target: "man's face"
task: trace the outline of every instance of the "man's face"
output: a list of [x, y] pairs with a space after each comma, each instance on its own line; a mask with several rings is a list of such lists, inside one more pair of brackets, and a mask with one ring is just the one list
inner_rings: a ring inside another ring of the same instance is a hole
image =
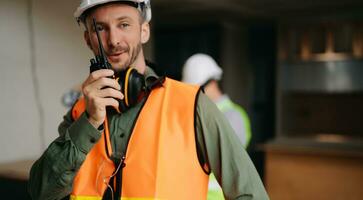
[[111, 4], [107, 4], [96, 9], [86, 18], [87, 30], [84, 35], [86, 41], [88, 45], [96, 55], [99, 55], [99, 46], [96, 33], [93, 25], [92, 18], [96, 18], [97, 25], [96, 27], [99, 32], [107, 58], [115, 70], [124, 69], [131, 66], [135, 67], [143, 58], [141, 51], [143, 43], [146, 43], [149, 38], [149, 27], [148, 23], [143, 23], [139, 11], [134, 7], [124, 4], [115, 3]]

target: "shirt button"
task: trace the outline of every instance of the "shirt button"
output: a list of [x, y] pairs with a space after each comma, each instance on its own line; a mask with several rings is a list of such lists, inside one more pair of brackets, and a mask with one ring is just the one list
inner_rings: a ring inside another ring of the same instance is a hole
[[122, 138], [126, 135], [123, 133], [121, 133], [120, 136]]
[[95, 143], [96, 141], [96, 139], [95, 138], [91, 138], [90, 141], [91, 143]]

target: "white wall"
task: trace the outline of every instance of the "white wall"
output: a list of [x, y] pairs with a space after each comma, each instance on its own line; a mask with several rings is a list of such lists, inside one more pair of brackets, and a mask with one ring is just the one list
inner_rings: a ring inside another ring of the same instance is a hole
[[[61, 103], [61, 96], [71, 88], [78, 84], [89, 74], [89, 60], [92, 55], [83, 42], [82, 31], [73, 18], [73, 12], [80, 1], [70, 0], [55, 1], [43, 0], [0, 0], [0, 90], [1, 94], [0, 101], [0, 125], [1, 129], [0, 150], [0, 162], [5, 162], [22, 159], [38, 158], [44, 150], [57, 136], [57, 127], [67, 109]], [[40, 137], [43, 129], [44, 136]]]

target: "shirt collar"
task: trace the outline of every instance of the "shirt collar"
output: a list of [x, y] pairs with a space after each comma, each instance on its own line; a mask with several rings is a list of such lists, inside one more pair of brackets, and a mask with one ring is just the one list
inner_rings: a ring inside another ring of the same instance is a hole
[[160, 77], [154, 72], [154, 71], [151, 67], [147, 66], [145, 70], [144, 74], [146, 85], [148, 85], [152, 83]]

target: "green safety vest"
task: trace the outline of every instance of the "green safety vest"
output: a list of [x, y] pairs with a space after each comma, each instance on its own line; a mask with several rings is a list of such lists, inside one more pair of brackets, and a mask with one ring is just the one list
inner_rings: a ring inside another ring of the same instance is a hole
[[224, 200], [223, 192], [213, 173], [211, 173], [209, 177], [209, 181], [208, 190], [207, 199], [210, 200]]
[[235, 110], [239, 112], [242, 118], [245, 130], [246, 145], [244, 146], [246, 149], [251, 139], [251, 130], [250, 121], [246, 111], [240, 106], [239, 105], [234, 103], [227, 97], [228, 98], [222, 98], [224, 99], [216, 104], [220, 111], [223, 113], [227, 112], [229, 110]]

